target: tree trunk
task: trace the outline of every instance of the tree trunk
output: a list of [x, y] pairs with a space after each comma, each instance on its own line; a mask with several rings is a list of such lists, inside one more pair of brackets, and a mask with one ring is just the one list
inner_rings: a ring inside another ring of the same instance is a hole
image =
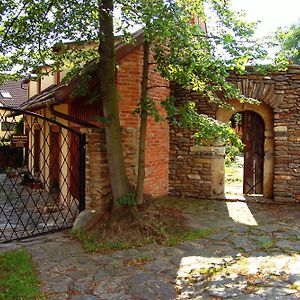
[[136, 192], [135, 193], [137, 204], [141, 205], [143, 202], [144, 187], [145, 171], [145, 153], [146, 133], [147, 127], [148, 105], [148, 82], [149, 64], [150, 44], [147, 40], [144, 43], [143, 65], [143, 69], [141, 85], [140, 113], [140, 124], [139, 147], [138, 173]]
[[100, 97], [103, 104], [104, 116], [107, 120], [105, 124], [106, 145], [107, 155], [114, 207], [117, 207], [117, 199], [123, 196], [130, 191], [128, 179], [125, 173], [125, 166], [122, 148], [121, 131], [118, 102], [117, 102], [115, 62], [115, 54], [113, 24], [113, 9], [114, 5], [113, 0], [103, 0], [99, 2], [100, 26], [101, 30], [100, 39], [99, 50], [100, 59], [98, 71], [100, 90]]

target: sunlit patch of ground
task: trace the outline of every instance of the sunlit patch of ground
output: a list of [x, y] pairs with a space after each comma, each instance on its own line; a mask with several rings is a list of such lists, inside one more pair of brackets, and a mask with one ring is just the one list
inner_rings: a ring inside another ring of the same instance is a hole
[[232, 162], [229, 166], [225, 166], [225, 193], [228, 194], [240, 195], [243, 194], [243, 169], [244, 159], [241, 155], [236, 158], [234, 162]]

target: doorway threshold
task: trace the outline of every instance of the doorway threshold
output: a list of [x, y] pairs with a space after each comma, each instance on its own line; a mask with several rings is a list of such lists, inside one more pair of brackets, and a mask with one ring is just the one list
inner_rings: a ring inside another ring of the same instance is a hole
[[238, 202], [255, 203], [274, 204], [274, 199], [272, 198], [266, 198], [261, 194], [225, 194], [223, 195], [216, 195], [215, 198], [217, 200], [221, 200], [231, 202]]

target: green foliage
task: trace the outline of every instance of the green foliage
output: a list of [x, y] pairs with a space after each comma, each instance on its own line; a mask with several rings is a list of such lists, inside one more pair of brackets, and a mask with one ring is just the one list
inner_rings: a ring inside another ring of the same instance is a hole
[[153, 260], [152, 256], [148, 254], [144, 253], [135, 258], [130, 260], [125, 264], [129, 265], [143, 265], [152, 260]]
[[178, 244], [180, 242], [188, 241], [205, 238], [215, 232], [215, 229], [213, 228], [202, 228], [200, 229], [192, 230], [188, 230], [183, 232], [179, 232], [171, 234], [167, 234], [165, 244], [169, 246], [174, 246]]
[[135, 194], [133, 192], [129, 192], [127, 193], [122, 197], [117, 199], [117, 203], [121, 206], [131, 206], [136, 205], [136, 203]]
[[0, 147], [6, 147], [10, 146], [10, 141], [0, 141]]
[[238, 145], [234, 145], [229, 141], [226, 145], [225, 166], [229, 166], [240, 153], [243, 152], [243, 144], [238, 143]]
[[[109, 37], [113, 30], [111, 24], [114, 20], [116, 31], [123, 34], [122, 39], [125, 44], [133, 41], [131, 31], [133, 26], [144, 27], [144, 38], [151, 46], [153, 57], [151, 64], [166, 80], [178, 83], [182, 86], [201, 93], [210, 101], [218, 105], [224, 104], [227, 99], [245, 100], [237, 88], [228, 82], [229, 70], [243, 75], [246, 71], [246, 65], [265, 59], [267, 55], [264, 45], [252, 40], [255, 24], [244, 22], [241, 15], [230, 11], [230, 1], [218, 0], [118, 0], [114, 1], [82, 0], [29, 0], [21, 2], [16, 0], [3, 0], [1, 4], [0, 35], [0, 74], [13, 72], [21, 76], [35, 71], [39, 77], [58, 71], [69, 70], [68, 75], [63, 79], [67, 81], [79, 75], [81, 85], [74, 93], [83, 94], [93, 101], [103, 99], [104, 111], [113, 125], [111, 129], [118, 128], [117, 109], [118, 105], [114, 98], [117, 89], [114, 85], [106, 87], [100, 83], [106, 78], [115, 78], [114, 74], [104, 74], [98, 63], [108, 62], [107, 70], [115, 70], [114, 53], [107, 54], [107, 59], [102, 59], [113, 47]], [[231, 140], [235, 143], [232, 133], [225, 126], [202, 115], [189, 113], [188, 118], [199, 131], [195, 136], [198, 143], [210, 143], [220, 139], [224, 142]], [[161, 119], [154, 100], [147, 96], [146, 115], [154, 117], [157, 122]], [[117, 200], [121, 206], [134, 205], [133, 196], [127, 194]], [[192, 24], [190, 16], [196, 16], [210, 26], [207, 33], [198, 23]], [[120, 162], [119, 168], [110, 171], [116, 173], [125, 168], [119, 151], [110, 151]], [[99, 90], [91, 92], [88, 83], [97, 79]], [[121, 138], [117, 135], [117, 145], [121, 148]], [[128, 190], [125, 181], [120, 183], [124, 190]], [[120, 14], [114, 14], [114, 7], [118, 7]], [[140, 114], [143, 110], [141, 105], [136, 109]], [[113, 105], [108, 105], [105, 100], [110, 100]], [[107, 135], [109, 148], [109, 139], [115, 137]], [[148, 90], [156, 86], [147, 86]], [[104, 31], [107, 36], [103, 39]], [[109, 161], [109, 168], [113, 165]], [[107, 9], [102, 8], [107, 4]], [[208, 8], [211, 13], [206, 13]], [[83, 46], [88, 45], [88, 49]]]
[[105, 253], [106, 252], [120, 250], [127, 249], [131, 247], [127, 241], [114, 241], [106, 240], [101, 246]]
[[82, 228], [78, 228], [78, 229], [70, 231], [70, 237], [78, 239], [82, 244], [86, 252], [90, 253], [94, 253], [99, 251], [99, 247], [100, 247], [99, 243], [98, 243], [96, 234], [91, 232], [87, 232], [83, 229]]
[[[121, 21], [120, 30], [125, 33], [126, 39], [130, 34], [127, 30], [134, 24], [138, 24], [144, 28], [145, 38], [151, 45], [157, 70], [167, 79], [190, 89], [200, 92], [213, 102], [219, 104], [223, 103], [226, 98], [244, 99], [244, 98], [236, 88], [227, 81], [230, 69], [240, 74], [246, 72], [246, 66], [267, 57], [267, 45], [253, 39], [254, 31], [256, 24], [244, 22], [242, 14], [230, 12], [230, 1], [214, 0], [198, 0], [176, 1], [151, 0], [151, 6], [147, 0], [130, 0], [125, 2], [120, 1]], [[204, 20], [209, 29], [205, 33], [200, 24]], [[197, 16], [195, 24], [191, 22], [191, 16]]]
[[288, 58], [292, 63], [296, 64], [300, 64], [300, 22], [297, 23], [299, 24], [293, 24], [290, 28], [286, 29], [279, 29], [277, 32], [277, 39], [281, 47], [281, 51], [279, 55], [288, 57]]
[[151, 255], [145, 253], [140, 255], [139, 255], [136, 259], [137, 262], [144, 263], [152, 260], [153, 259]]
[[274, 241], [268, 237], [262, 237], [262, 239], [258, 241], [257, 242], [258, 245], [262, 248], [266, 250], [274, 246]]
[[235, 185], [237, 184], [242, 185], [243, 181], [243, 168], [242, 164], [238, 163], [236, 161], [229, 163], [225, 163], [225, 185], [229, 186], [231, 185]]
[[179, 237], [175, 235], [170, 235], [167, 240], [166, 244], [169, 246], [176, 246], [180, 241], [180, 237]]
[[141, 115], [143, 110], [144, 111], [147, 113], [147, 116], [152, 116], [156, 122], [162, 121], [163, 120], [159, 113], [158, 109], [157, 109], [155, 101], [151, 98], [146, 98], [146, 101], [139, 101], [137, 107], [133, 112], [133, 114], [137, 114]]
[[[81, 62], [91, 60], [95, 55], [95, 51], [83, 51], [82, 47], [75, 50], [73, 44], [81, 45], [86, 42], [99, 40], [99, 32], [94, 29], [99, 27], [98, 1], [89, 1], [83, 0], [75, 1], [71, 0], [65, 1], [53, 1], [49, 0], [41, 1], [35, 1], [31, 0], [20, 3], [19, 1], [5, 0], [2, 1], [3, 9], [1, 14], [0, 29], [0, 46], [1, 44], [0, 66], [7, 71], [13, 70], [19, 74], [23, 75], [42, 66], [48, 66], [48, 70], [44, 70], [45, 73], [58, 69], [69, 68], [80, 70]], [[64, 43], [69, 40], [73, 43]], [[18, 64], [18, 68], [14, 67]]]
[[211, 228], [203, 228], [195, 230], [186, 233], [184, 236], [184, 240], [192, 240], [204, 238], [214, 233], [215, 229]]
[[[152, 46], [157, 69], [165, 78], [195, 90], [203, 92], [212, 101], [220, 101], [218, 94], [221, 90], [225, 95], [232, 98], [241, 97], [237, 89], [227, 82], [228, 70], [233, 70], [239, 73], [245, 72], [245, 66], [250, 64], [256, 60], [265, 58], [267, 54], [264, 45], [252, 40], [255, 24], [245, 22], [242, 15], [230, 11], [230, 1], [217, 0], [188, 0], [184, 1], [144, 0], [119, 0], [114, 2], [119, 14], [114, 14], [114, 20], [116, 31], [123, 34], [122, 39], [124, 43], [133, 43], [132, 30], [133, 26], [139, 26], [144, 28], [145, 38]], [[49, 0], [41, 1], [29, 0], [20, 5], [19, 1], [2, 0], [3, 11], [0, 23], [0, 71], [11, 71], [23, 75], [36, 69], [46, 74], [61, 70], [70, 70], [69, 74], [64, 81], [75, 75], [80, 75], [84, 78], [90, 76], [84, 71], [88, 68], [96, 68], [99, 60], [98, 47], [101, 40], [102, 29], [99, 22], [101, 8], [96, 0], [65, 1], [61, 0], [53, 1]], [[202, 27], [197, 23], [191, 24], [191, 16], [198, 16], [198, 21], [205, 21], [209, 28], [208, 33], [204, 32]], [[40, 66], [47, 66], [42, 71]], [[84, 48], [85, 44], [89, 45], [88, 49]], [[94, 62], [89, 65], [85, 62]]]
[[179, 108], [175, 107], [174, 99], [171, 98], [166, 101], [163, 104], [166, 109], [168, 113], [169, 119], [172, 124], [181, 126], [185, 128], [189, 128], [194, 130], [197, 132], [193, 135], [198, 145], [204, 145], [225, 144], [228, 149], [228, 153], [232, 158], [236, 153], [236, 155], [241, 152], [243, 148], [243, 144], [240, 137], [236, 133], [232, 127], [228, 124], [218, 121], [206, 115], [200, 114], [196, 111], [195, 103], [191, 101], [186, 103], [185, 105]]
[[0, 255], [0, 299], [6, 300], [25, 299], [47, 299], [42, 294], [39, 289], [39, 281], [37, 276], [30, 256], [26, 250], [20, 250], [16, 251], [9, 251], [4, 253]]
[[8, 174], [12, 172], [16, 172], [16, 170], [12, 167], [8, 167], [4, 169], [4, 171], [7, 175]]

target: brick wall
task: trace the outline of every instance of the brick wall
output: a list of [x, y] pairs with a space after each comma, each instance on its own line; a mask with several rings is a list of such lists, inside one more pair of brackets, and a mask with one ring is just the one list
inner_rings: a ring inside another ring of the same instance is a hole
[[[169, 137], [169, 129], [166, 121], [157, 122], [150, 116], [147, 123], [147, 133], [145, 157], [146, 170], [145, 171], [145, 184], [144, 189], [146, 193], [157, 197], [168, 193], [168, 187]], [[117, 85], [119, 96], [121, 126], [124, 128], [129, 128], [137, 130], [139, 127], [139, 116], [131, 114], [138, 104], [140, 93], [143, 59], [143, 49], [140, 47], [133, 51], [119, 62], [117, 76]], [[151, 65], [151, 69], [149, 77], [149, 87], [152, 87], [149, 91], [149, 96], [155, 100], [161, 116], [164, 118], [166, 114], [163, 108], [158, 104], [169, 95], [169, 89], [161, 87], [153, 88], [155, 86], [164, 86], [168, 87], [168, 84], [158, 73], [154, 72], [154, 65]]]
[[[132, 114], [139, 101], [143, 59], [143, 50], [140, 46], [120, 61], [118, 65], [117, 80], [117, 84], [122, 132], [123, 149], [127, 176], [131, 184], [135, 185], [137, 176], [138, 146], [139, 116]], [[168, 174], [169, 160], [169, 128], [166, 121], [156, 122], [152, 117], [148, 117], [145, 159], [146, 168], [144, 192], [150, 194], [156, 197], [167, 194], [169, 186], [168, 182], [169, 178]], [[86, 206], [90, 208], [98, 207], [102, 210], [107, 208], [109, 204], [111, 196], [111, 190], [105, 150], [105, 135], [103, 129], [84, 129], [87, 135], [86, 160]], [[167, 116], [160, 104], [169, 94], [169, 88], [158, 87], [149, 89], [149, 96], [155, 100], [160, 113], [163, 118]], [[154, 65], [151, 65], [151, 69], [149, 77], [149, 87], [158, 86], [164, 86], [168, 87], [168, 83], [159, 76], [153, 69]]]

